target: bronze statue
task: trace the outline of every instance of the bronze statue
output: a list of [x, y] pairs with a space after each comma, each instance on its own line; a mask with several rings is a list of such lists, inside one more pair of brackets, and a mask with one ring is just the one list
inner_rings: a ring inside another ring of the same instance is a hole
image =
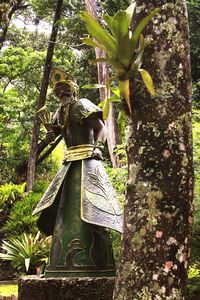
[[53, 141], [57, 135], [62, 134], [67, 147], [66, 155], [61, 168], [56, 175], [34, 211], [33, 214], [41, 212], [38, 222], [39, 229], [47, 235], [53, 235], [49, 261], [45, 273], [45, 277], [96, 276], [113, 276], [115, 272], [114, 260], [110, 241], [108, 228], [122, 232], [122, 212], [114, 191], [102, 164], [102, 152], [106, 138], [106, 129], [101, 119], [102, 113], [99, 107], [95, 105], [87, 99], [76, 99], [76, 90], [77, 86], [73, 80], [69, 79], [68, 75], [56, 67], [51, 76], [51, 80], [54, 92], [61, 102], [61, 106], [54, 116], [52, 124], [46, 124], [46, 128], [48, 128], [47, 137], [48, 142]]

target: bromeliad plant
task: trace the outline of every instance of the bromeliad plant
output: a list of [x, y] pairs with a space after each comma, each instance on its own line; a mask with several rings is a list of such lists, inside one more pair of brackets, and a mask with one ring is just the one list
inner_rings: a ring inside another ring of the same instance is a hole
[[[134, 81], [138, 76], [139, 73], [146, 87], [151, 95], [155, 97], [155, 91], [150, 74], [145, 70], [141, 68], [144, 49], [145, 47], [145, 42], [142, 33], [144, 29], [154, 16], [158, 13], [159, 9], [156, 9], [150, 12], [146, 17], [141, 20], [134, 30], [130, 29], [131, 22], [135, 6], [134, 3], [125, 10], [117, 12], [114, 16], [104, 15], [103, 19], [106, 23], [110, 31], [110, 33], [98, 23], [88, 12], [84, 11], [81, 14], [81, 19], [85, 22], [88, 33], [90, 34], [92, 38], [88, 37], [84, 38], [83, 42], [87, 45], [99, 48], [106, 52], [106, 57], [95, 60], [98, 62], [106, 61], [116, 70], [119, 89], [121, 98], [125, 99], [130, 113], [131, 111], [129, 85], [130, 79]], [[106, 98], [104, 108], [109, 105], [109, 99]]]
[[40, 238], [40, 231], [35, 237], [33, 235], [24, 233], [21, 237], [13, 238], [15, 237], [8, 238], [8, 240], [3, 240], [2, 248], [4, 252], [0, 253], [0, 260], [9, 260], [13, 266], [20, 271], [25, 271], [26, 273], [30, 273], [30, 271], [34, 273], [37, 271], [38, 267], [42, 267], [47, 262], [49, 251], [50, 245], [50, 241], [49, 237], [47, 238]]

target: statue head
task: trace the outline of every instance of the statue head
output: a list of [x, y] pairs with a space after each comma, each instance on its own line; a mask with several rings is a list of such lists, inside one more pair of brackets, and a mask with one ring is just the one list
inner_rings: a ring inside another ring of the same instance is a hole
[[68, 74], [62, 70], [58, 68], [54, 68], [54, 69], [51, 74], [51, 83], [54, 94], [58, 97], [62, 104], [64, 104], [70, 100], [77, 92], [78, 90], [78, 86], [72, 77]]

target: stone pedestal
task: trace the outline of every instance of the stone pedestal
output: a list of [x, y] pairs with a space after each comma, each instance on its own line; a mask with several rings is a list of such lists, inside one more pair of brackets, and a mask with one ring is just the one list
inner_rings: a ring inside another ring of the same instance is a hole
[[115, 282], [115, 277], [105, 278], [92, 278], [86, 277], [84, 278], [26, 278], [20, 279], [19, 284], [19, 296], [18, 300], [112, 300], [112, 296]]

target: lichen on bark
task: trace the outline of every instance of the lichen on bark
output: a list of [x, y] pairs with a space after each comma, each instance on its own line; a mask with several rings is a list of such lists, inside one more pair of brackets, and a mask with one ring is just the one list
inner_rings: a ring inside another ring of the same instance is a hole
[[121, 260], [113, 299], [118, 300], [172, 299], [181, 300], [185, 299], [185, 292], [188, 264], [193, 206], [192, 204], [193, 190], [191, 117], [191, 80], [189, 54], [187, 14], [185, 1], [157, 1], [137, 0], [136, 14], [133, 22], [137, 23], [150, 10], [164, 4], [158, 17], [155, 17], [146, 30], [148, 44], [144, 58], [144, 68], [151, 72], [157, 93], [156, 98], [150, 98], [143, 88], [140, 95], [136, 97], [132, 88], [131, 97], [133, 114], [130, 120], [130, 134], [127, 146], [129, 176], [127, 184], [125, 207], [124, 231], [122, 241]]

